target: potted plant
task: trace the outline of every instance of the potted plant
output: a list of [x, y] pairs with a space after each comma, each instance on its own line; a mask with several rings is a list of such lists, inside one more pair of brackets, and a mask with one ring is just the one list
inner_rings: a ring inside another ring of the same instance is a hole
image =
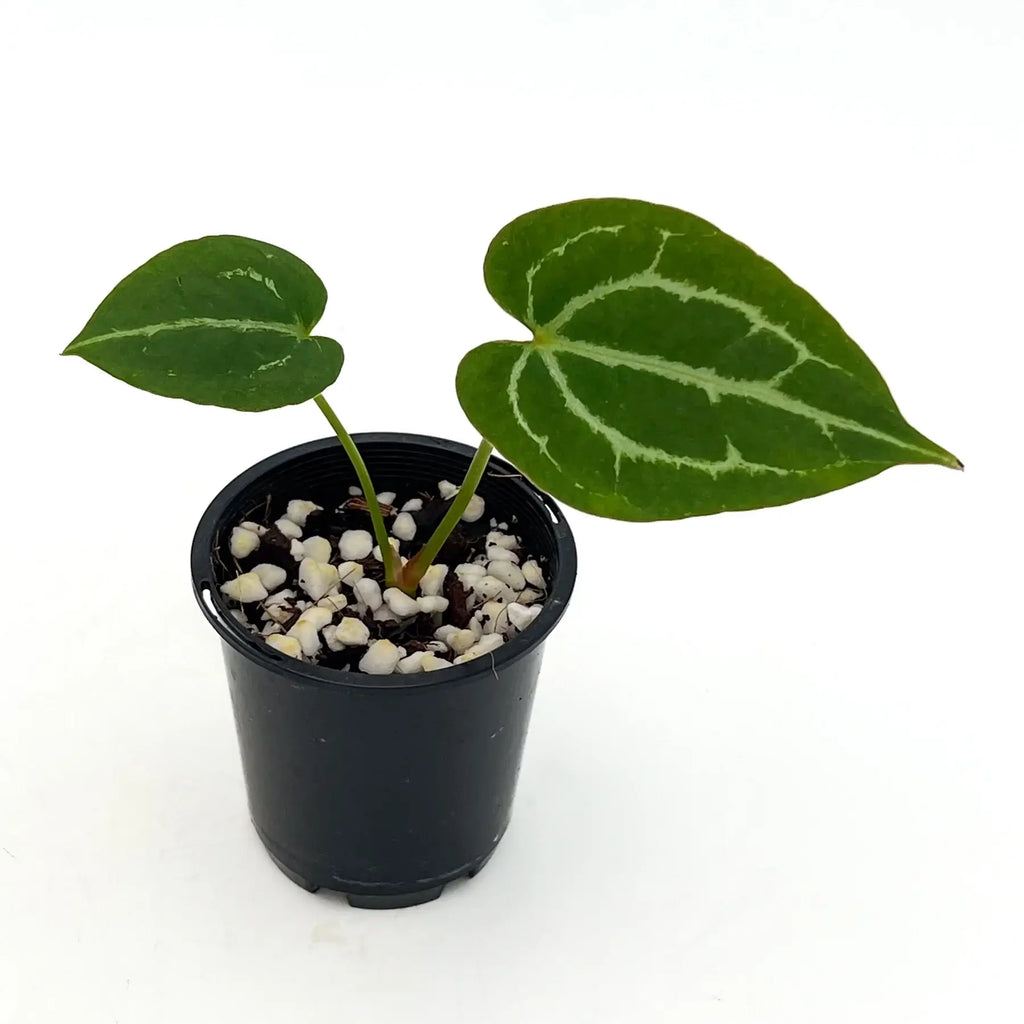
[[507, 826], [544, 641], [563, 611], [576, 577], [573, 538], [554, 499], [588, 513], [631, 521], [671, 519], [784, 504], [852, 484], [902, 463], [962, 464], [905, 422], [876, 367], [821, 306], [767, 261], [702, 219], [673, 208], [625, 199], [594, 199], [553, 206], [522, 215], [497, 233], [484, 260], [485, 283], [495, 300], [530, 331], [530, 341], [489, 341], [464, 355], [455, 382], [462, 408], [483, 437], [477, 450], [423, 435], [349, 435], [323, 395], [343, 367], [340, 345], [312, 332], [326, 305], [326, 290], [311, 268], [285, 250], [244, 237], [216, 236], [185, 242], [157, 255], [116, 285], [67, 349], [122, 380], [157, 394], [253, 412], [313, 400], [335, 435], [276, 455], [240, 475], [213, 501], [197, 528], [191, 561], [196, 594], [222, 639], [253, 821], [272, 858], [299, 885], [337, 889], [358, 906], [405, 906], [436, 897], [449, 880], [480, 870]]

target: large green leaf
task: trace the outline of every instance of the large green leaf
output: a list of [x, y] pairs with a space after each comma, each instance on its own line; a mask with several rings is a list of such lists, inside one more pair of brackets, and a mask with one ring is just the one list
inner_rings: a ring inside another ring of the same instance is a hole
[[223, 235], [183, 242], [159, 254], [122, 280], [100, 305], [80, 334], [62, 353], [78, 355], [123, 381], [160, 395], [247, 411], [259, 411], [302, 402], [318, 394], [337, 379], [343, 360], [342, 348], [333, 339], [309, 336], [325, 308], [326, 290], [314, 271], [286, 250], [253, 239]]
[[877, 369], [823, 308], [774, 266], [703, 219], [672, 208], [624, 199], [597, 199], [549, 207], [519, 217], [495, 236], [485, 259], [485, 283], [498, 303], [534, 333], [532, 342], [490, 342], [470, 351], [460, 363], [456, 387], [464, 410], [480, 432], [541, 487], [572, 506], [603, 516], [631, 520], [667, 519], [783, 504], [855, 483], [898, 463], [936, 463], [959, 468], [958, 460], [905, 423]]

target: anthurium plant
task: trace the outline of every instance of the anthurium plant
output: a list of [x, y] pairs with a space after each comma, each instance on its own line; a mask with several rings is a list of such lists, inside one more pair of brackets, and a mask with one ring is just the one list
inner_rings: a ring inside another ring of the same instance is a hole
[[326, 305], [327, 289], [309, 266], [286, 250], [248, 238], [221, 234], [183, 242], [153, 257], [115, 286], [63, 354], [79, 356], [121, 380], [158, 395], [246, 411], [262, 411], [312, 400], [326, 417], [355, 467], [385, 567], [386, 584], [411, 594], [467, 508], [495, 447], [540, 488], [568, 505], [599, 516], [634, 521], [674, 519], [785, 504], [859, 482], [897, 464], [930, 463], [962, 469], [957, 458], [906, 423], [879, 371], [830, 314], [768, 261], [698, 216], [670, 207], [625, 199], [584, 199], [525, 213], [498, 232], [484, 257], [484, 282], [495, 300], [524, 326], [529, 339], [490, 341], [469, 351], [460, 362], [455, 385], [462, 408], [482, 437], [476, 456], [447, 513], [419, 551], [403, 565], [390, 544], [380, 504], [359, 451], [323, 394], [343, 369], [343, 350], [335, 340], [313, 333]]

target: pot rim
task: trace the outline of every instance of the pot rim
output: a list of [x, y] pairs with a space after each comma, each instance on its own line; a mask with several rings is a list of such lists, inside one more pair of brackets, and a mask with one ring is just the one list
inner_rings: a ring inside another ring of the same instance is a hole
[[[193, 591], [200, 608], [223, 642], [269, 671], [300, 678], [304, 684], [324, 688], [339, 686], [352, 689], [409, 689], [456, 685], [489, 675], [531, 653], [544, 642], [562, 616], [575, 584], [577, 565], [575, 541], [561, 509], [551, 497], [534, 486], [515, 466], [492, 454], [488, 467], [518, 477], [511, 483], [524, 491], [527, 498], [540, 505], [550, 521], [558, 553], [559, 570], [555, 579], [548, 582], [548, 596], [539, 615], [525, 632], [515, 636], [489, 656], [436, 672], [378, 676], [355, 672], [345, 672], [296, 660], [258, 641], [231, 615], [214, 582], [212, 540], [216, 526], [238, 493], [267, 475], [283, 468], [289, 461], [341, 445], [334, 435], [292, 446], [263, 459], [236, 476], [212, 500], [197, 525], [191, 548], [191, 571]], [[476, 449], [463, 443], [430, 435], [383, 431], [352, 434], [356, 445], [405, 442], [421, 447], [436, 448], [471, 459]]]

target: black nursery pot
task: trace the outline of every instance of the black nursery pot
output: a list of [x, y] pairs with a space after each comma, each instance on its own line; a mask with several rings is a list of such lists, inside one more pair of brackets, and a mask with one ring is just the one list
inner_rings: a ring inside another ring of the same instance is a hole
[[[509, 522], [529, 551], [545, 561], [550, 593], [540, 615], [523, 634], [507, 642], [492, 656], [430, 674], [377, 676], [324, 668], [290, 659], [252, 637], [233, 617], [219, 592], [213, 552], [225, 547], [233, 525], [262, 512], [270, 495], [280, 508], [291, 498], [310, 498], [329, 508], [344, 502], [356, 475], [336, 438], [299, 445], [260, 462], [236, 478], [214, 499], [199, 523], [192, 547], [192, 581], [200, 606], [221, 637], [253, 825], [272, 858], [288, 877], [311, 892], [321, 887], [342, 892], [355, 907], [406, 907], [437, 898], [448, 881], [480, 871], [507, 829], [545, 640], [560, 618], [576, 581], [575, 544], [559, 508], [506, 463], [493, 457], [478, 491], [486, 502], [485, 516]], [[443, 479], [461, 481], [473, 456], [472, 448], [447, 440], [410, 434], [370, 433], [354, 436], [377, 488], [410, 495]]]

